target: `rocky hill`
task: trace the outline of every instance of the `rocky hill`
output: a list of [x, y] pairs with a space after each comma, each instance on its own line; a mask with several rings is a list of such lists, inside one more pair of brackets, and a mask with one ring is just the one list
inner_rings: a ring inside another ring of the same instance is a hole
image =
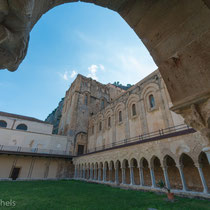
[[53, 110], [51, 114], [49, 114], [47, 118], [46, 117], [45, 121], [51, 124], [53, 124], [53, 134], [58, 134], [58, 129], [60, 121], [62, 115], [62, 111], [64, 102], [64, 98], [62, 98], [58, 105], [58, 107], [54, 110]]

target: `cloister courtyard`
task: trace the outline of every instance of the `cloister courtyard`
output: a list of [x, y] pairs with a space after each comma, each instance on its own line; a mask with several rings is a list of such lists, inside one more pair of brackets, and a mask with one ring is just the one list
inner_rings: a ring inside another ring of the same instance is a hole
[[[61, 180], [59, 181], [25, 181], [9, 182], [5, 181], [1, 183], [0, 193], [1, 197], [1, 209], [10, 209], [10, 208], [23, 210], [44, 209], [58, 210], [59, 209], [65, 210], [70, 209], [82, 209], [86, 210], [91, 209], [91, 210], [98, 209], [133, 209], [131, 210], [137, 209], [146, 210], [150, 208], [161, 210], [165, 209], [198, 210], [202, 210], [209, 209], [209, 200], [207, 200], [196, 198], [191, 199], [191, 198], [176, 197], [174, 202], [168, 202], [164, 193], [158, 194], [151, 192], [146, 192], [122, 189], [112, 187], [103, 185], [72, 180]], [[12, 207], [3, 207], [3, 201], [10, 201], [16, 204]]]

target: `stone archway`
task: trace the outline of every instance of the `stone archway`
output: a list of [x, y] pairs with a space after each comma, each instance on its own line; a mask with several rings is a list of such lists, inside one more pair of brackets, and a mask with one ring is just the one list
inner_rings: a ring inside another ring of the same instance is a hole
[[106, 172], [104, 181], [107, 182], [105, 181], [110, 181], [109, 176], [109, 165], [107, 161], [104, 163], [105, 174]]
[[[174, 106], [172, 109], [183, 116], [188, 124], [201, 132], [207, 139], [209, 146], [205, 151], [210, 159], [210, 111], [208, 107], [210, 106], [210, 84], [209, 80], [210, 76], [210, 54], [209, 50], [210, 46], [210, 2], [207, 0], [198, 0], [194, 1], [188, 0], [183, 1], [181, 0], [162, 1], [134, 0], [94, 0], [81, 0], [83, 2], [93, 3], [100, 6], [105, 7], [117, 12], [128, 24], [135, 32], [146, 46], [158, 67], [165, 82]], [[12, 1], [2, 0], [0, 4], [0, 69], [8, 69], [12, 71], [16, 70], [24, 58], [27, 52], [29, 37], [30, 32], [34, 26], [44, 13], [61, 4], [73, 2], [78, 2], [79, 0], [42, 0], [20, 0]]]
[[121, 162], [118, 160], [117, 159], [115, 166], [116, 164], [115, 174], [117, 169], [118, 170], [118, 174], [117, 172], [118, 178], [118, 182], [119, 184], [122, 183], [122, 171]]
[[194, 164], [194, 162], [190, 156], [184, 153], [180, 156], [180, 163], [183, 169], [183, 172], [187, 187], [188, 190], [197, 191], [202, 191], [203, 189], [201, 181], [198, 170], [197, 169]]
[[139, 185], [140, 183], [140, 178], [138, 164], [137, 160], [136, 160], [134, 157], [131, 161], [130, 171], [132, 166], [133, 173], [134, 183], [135, 185]]
[[176, 164], [174, 160], [171, 156], [167, 155], [164, 158], [164, 167], [166, 168], [168, 176], [171, 189], [180, 189], [181, 191], [182, 187], [183, 189], [181, 180], [179, 170], [176, 166]]
[[90, 163], [88, 163], [87, 168], [87, 176], [86, 174], [87, 179], [90, 179]]
[[93, 162], [90, 167], [90, 179], [93, 180], [95, 175], [94, 164]]
[[148, 161], [144, 158], [142, 158], [140, 162], [140, 165], [143, 171], [144, 185], [147, 186], [151, 186], [152, 184], [150, 172]]
[[103, 179], [103, 163], [101, 162], [99, 163], [98, 174], [98, 181], [102, 181]]
[[95, 168], [94, 173], [94, 180], [97, 180], [98, 178], [98, 163], [95, 163], [94, 170]]
[[122, 165], [122, 176], [123, 184], [130, 184], [130, 172], [129, 163], [127, 159], [124, 159]]
[[155, 183], [157, 184], [160, 180], [164, 180], [164, 176], [160, 161], [160, 159], [158, 157], [154, 156], [151, 161], [151, 164], [154, 170]]
[[111, 182], [115, 182], [115, 171], [114, 162], [112, 161], [110, 161], [109, 172], [109, 181]]

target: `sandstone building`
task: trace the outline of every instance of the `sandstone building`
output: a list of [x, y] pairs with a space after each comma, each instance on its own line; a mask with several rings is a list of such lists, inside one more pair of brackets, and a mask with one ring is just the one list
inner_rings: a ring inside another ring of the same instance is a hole
[[[183, 118], [170, 110], [172, 103], [164, 82], [158, 70], [130, 88], [126, 91], [111, 84], [105, 85], [79, 74], [67, 92], [64, 99], [57, 109], [46, 120], [54, 124], [54, 132], [59, 135], [52, 135], [52, 125], [34, 119], [17, 116], [6, 113], [0, 113], [0, 163], [6, 170], [0, 172], [0, 179], [11, 178], [15, 168], [19, 168], [20, 172], [16, 178], [23, 179], [66, 178], [73, 178], [106, 183], [139, 189], [158, 190], [157, 183], [161, 179], [165, 181], [166, 185], [176, 193], [188, 194], [209, 197], [210, 181], [210, 166], [204, 148], [208, 145], [208, 141], [192, 128], [186, 125]], [[25, 125], [27, 129], [17, 129], [19, 124]]]

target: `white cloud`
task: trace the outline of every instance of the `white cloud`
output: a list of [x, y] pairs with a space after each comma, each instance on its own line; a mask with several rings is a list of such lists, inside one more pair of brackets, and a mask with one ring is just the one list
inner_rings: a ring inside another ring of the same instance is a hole
[[89, 67], [88, 66], [89, 75], [88, 73], [87, 77], [90, 77], [95, 80], [98, 80], [98, 76], [97, 78], [96, 74], [98, 70], [98, 66], [94, 64], [92, 65]]
[[74, 70], [73, 70], [70, 77], [73, 78], [77, 75], [77, 72]]
[[66, 70], [65, 72], [62, 76], [63, 79], [67, 81], [68, 81], [68, 72]]
[[63, 80], [68, 81], [73, 78], [77, 75], [77, 73], [74, 69], [73, 71], [66, 71], [63, 73], [59, 73], [60, 76]]
[[105, 67], [101, 64], [100, 63], [99, 68], [103, 71], [105, 71]]

